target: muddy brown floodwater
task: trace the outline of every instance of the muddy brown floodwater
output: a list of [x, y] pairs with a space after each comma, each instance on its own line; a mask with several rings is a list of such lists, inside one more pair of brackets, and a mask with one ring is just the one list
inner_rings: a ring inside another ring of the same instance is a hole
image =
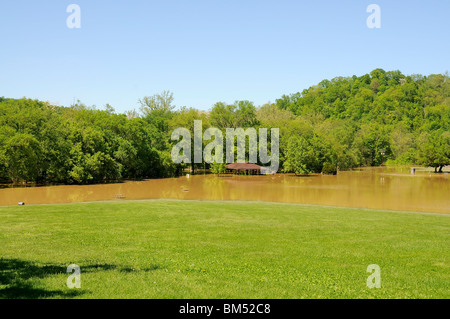
[[226, 175], [219, 177], [211, 175], [197, 175], [186, 177], [137, 181], [127, 181], [122, 183], [75, 186], [71, 185], [32, 187], [13, 187], [0, 188], [0, 206], [15, 205], [20, 202], [27, 204], [46, 204], [125, 199], [184, 199], [207, 200], [242, 200], [299, 203], [366, 208], [427, 212], [450, 213], [450, 173], [436, 174], [419, 167], [413, 175], [410, 167], [376, 167], [340, 172], [335, 176], [318, 175], [306, 176], [297, 176], [284, 174], [264, 176], [238, 176]]

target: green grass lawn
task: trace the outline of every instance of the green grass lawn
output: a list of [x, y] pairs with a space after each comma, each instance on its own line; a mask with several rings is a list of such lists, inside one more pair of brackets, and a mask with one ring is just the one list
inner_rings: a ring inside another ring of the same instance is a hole
[[[13, 207], [0, 207], [0, 298], [450, 298], [450, 215], [394, 212], [287, 204], [264, 203], [149, 200]], [[68, 289], [66, 284], [68, 264], [78, 264], [81, 268], [82, 289]], [[368, 264], [378, 264], [381, 268], [381, 289], [369, 289], [366, 285]]]

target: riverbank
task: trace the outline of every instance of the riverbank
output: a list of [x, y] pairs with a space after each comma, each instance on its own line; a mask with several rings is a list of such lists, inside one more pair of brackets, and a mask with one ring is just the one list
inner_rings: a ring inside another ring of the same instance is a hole
[[[448, 215], [397, 213], [369, 210], [270, 203], [248, 203], [154, 200], [11, 207], [0, 207], [0, 244], [2, 248], [0, 272], [0, 297], [7, 298], [449, 298], [450, 273], [448, 265], [450, 220]], [[68, 264], [78, 264], [81, 268], [82, 289], [70, 290], [66, 285]], [[370, 289], [366, 286], [367, 268], [371, 263], [381, 266], [382, 289]]]
[[436, 174], [418, 170], [412, 175], [409, 167], [378, 167], [376, 168], [362, 168], [357, 170], [341, 172], [337, 175], [321, 175], [297, 176], [286, 174], [263, 176], [250, 176], [232, 175], [228, 176], [200, 175], [185, 176], [177, 178], [156, 179], [137, 181], [126, 181], [122, 183], [87, 185], [70, 185], [18, 188], [0, 188], [0, 206], [15, 205], [19, 202], [23, 202], [27, 205], [102, 201], [113, 200], [159, 199], [227, 201], [252, 201], [293, 203], [388, 210], [445, 213], [450, 213], [450, 174]]

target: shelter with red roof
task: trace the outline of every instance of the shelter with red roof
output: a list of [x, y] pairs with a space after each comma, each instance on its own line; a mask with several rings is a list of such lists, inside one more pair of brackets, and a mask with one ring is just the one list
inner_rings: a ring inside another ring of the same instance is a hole
[[235, 174], [256, 175], [260, 173], [262, 167], [256, 164], [246, 162], [244, 163], [231, 163], [226, 165], [226, 171]]

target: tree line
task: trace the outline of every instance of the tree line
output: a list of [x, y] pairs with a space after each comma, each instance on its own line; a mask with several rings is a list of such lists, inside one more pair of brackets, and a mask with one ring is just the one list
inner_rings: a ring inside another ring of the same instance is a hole
[[217, 102], [208, 112], [186, 107], [175, 108], [173, 94], [168, 91], [139, 99], [140, 110], [117, 114], [108, 103], [103, 110], [78, 102], [68, 107], [56, 106], [39, 100], [0, 98], [0, 182], [73, 183], [81, 184], [126, 179], [157, 178], [177, 176], [189, 165], [191, 170], [209, 168], [214, 172], [223, 172], [224, 164], [173, 164], [170, 153], [175, 142], [169, 139], [174, 128], [183, 127], [193, 130], [194, 120], [202, 120], [204, 130], [209, 127], [226, 128], [249, 127], [280, 128], [280, 171], [297, 174], [322, 173], [330, 174], [360, 166], [375, 166], [385, 163], [433, 166], [437, 172], [450, 163], [450, 83], [448, 74], [418, 75], [405, 76], [399, 71], [376, 70], [359, 77], [337, 77], [320, 83], [295, 94], [284, 95], [273, 103], [256, 106], [252, 102], [244, 100], [233, 103]]

